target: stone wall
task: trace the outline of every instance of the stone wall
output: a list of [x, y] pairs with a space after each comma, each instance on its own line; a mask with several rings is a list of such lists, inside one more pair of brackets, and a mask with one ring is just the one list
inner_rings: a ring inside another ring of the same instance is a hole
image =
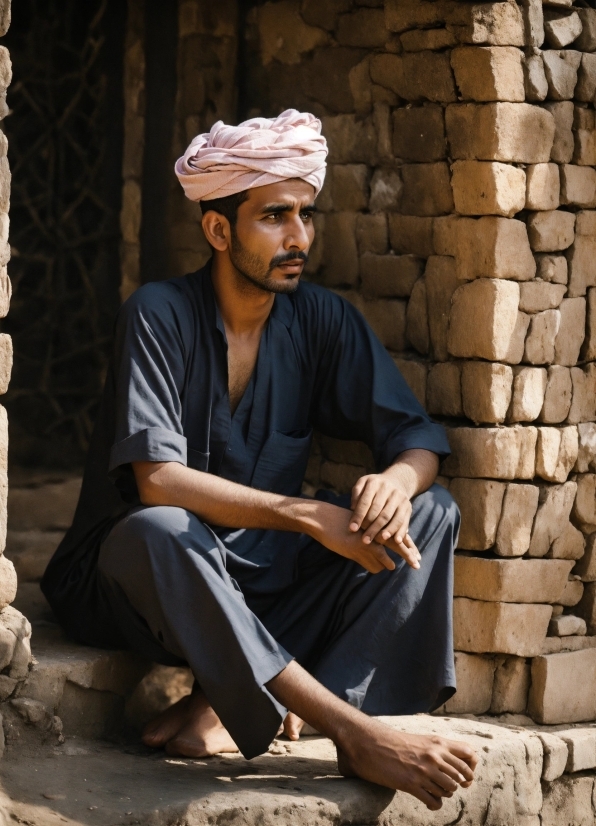
[[[253, 6], [242, 28], [240, 117], [275, 114], [287, 107], [306, 108], [322, 118], [331, 153], [327, 181], [318, 201], [317, 236], [308, 267], [308, 277], [343, 294], [363, 312], [430, 413], [446, 425], [454, 454], [442, 465], [441, 478], [461, 507], [463, 520], [456, 565], [454, 618], [459, 692], [445, 709], [452, 712], [529, 713], [537, 722], [554, 723], [596, 719], [596, 268], [596, 142], [594, 99], [596, 91], [596, 11], [580, 0], [529, 0], [475, 4], [466, 0], [281, 0]], [[196, 132], [233, 112], [236, 8], [193, 1], [180, 4], [179, 118], [174, 156]], [[373, 464], [366, 448], [319, 437], [308, 470], [308, 484], [346, 490]], [[198, 227], [199, 210], [176, 194], [170, 201], [172, 275], [196, 268], [208, 255]]]

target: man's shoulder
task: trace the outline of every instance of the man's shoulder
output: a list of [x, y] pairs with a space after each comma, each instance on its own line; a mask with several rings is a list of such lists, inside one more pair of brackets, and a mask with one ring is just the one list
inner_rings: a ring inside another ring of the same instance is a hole
[[168, 317], [175, 318], [192, 314], [192, 291], [188, 280], [193, 276], [183, 276], [160, 281], [150, 282], [139, 287], [129, 296], [123, 304], [120, 311], [121, 317], [130, 318], [138, 316], [142, 316], [148, 319], [157, 316], [163, 320]]

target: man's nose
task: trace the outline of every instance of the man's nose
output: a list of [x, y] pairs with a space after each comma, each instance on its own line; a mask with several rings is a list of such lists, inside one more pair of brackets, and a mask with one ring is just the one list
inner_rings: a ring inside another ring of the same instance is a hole
[[297, 248], [301, 251], [307, 250], [310, 245], [310, 239], [305, 225], [301, 218], [298, 216], [294, 219], [293, 219], [284, 240], [284, 248], [289, 250], [293, 248]]

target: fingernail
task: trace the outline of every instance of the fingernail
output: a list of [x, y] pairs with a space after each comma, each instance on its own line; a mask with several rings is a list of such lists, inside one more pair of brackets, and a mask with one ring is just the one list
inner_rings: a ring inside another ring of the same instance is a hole
[[382, 538], [384, 539], [388, 539], [390, 537], [390, 533], [386, 531], [385, 530], [382, 534]]
[[357, 523], [353, 522], [351, 522], [349, 527], [351, 528], [349, 529], [355, 531], [358, 530], [358, 527]]
[[366, 544], [370, 544], [371, 540], [370, 537], [366, 536], [363, 539], [364, 543]]

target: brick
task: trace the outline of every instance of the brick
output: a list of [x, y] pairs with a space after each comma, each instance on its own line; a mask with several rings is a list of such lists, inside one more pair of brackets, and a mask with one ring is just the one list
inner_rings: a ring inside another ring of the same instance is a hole
[[406, 164], [401, 167], [401, 174], [403, 181], [403, 189], [400, 210], [404, 214], [424, 217], [445, 214], [452, 212], [454, 208], [450, 179], [449, 168], [446, 162], [437, 162], [425, 164]]
[[[567, 744], [554, 734], [544, 731], [538, 731], [537, 734], [543, 745], [544, 760], [543, 764], [542, 779], [549, 783], [555, 780], [565, 772], [568, 758], [568, 751]], [[555, 826], [560, 820], [554, 819], [551, 826]]]
[[364, 302], [362, 310], [368, 322], [384, 346], [391, 350], [401, 351], [406, 349], [406, 302], [392, 299], [384, 299], [382, 300], [372, 300]]
[[318, 0], [303, 0], [301, 8], [301, 15], [305, 21], [311, 25], [316, 26], [332, 31], [337, 26], [337, 19], [340, 13], [348, 11], [352, 5], [351, 0], [326, 0], [325, 4], [321, 4]]
[[336, 32], [337, 41], [340, 45], [367, 48], [373, 48], [382, 47], [388, 38], [389, 33], [385, 25], [385, 18], [383, 9], [374, 9], [360, 8], [353, 12], [339, 16]]
[[573, 508], [573, 513], [574, 519], [579, 528], [585, 533], [591, 533], [596, 531], [596, 475], [591, 473], [577, 475], [577, 493]]
[[568, 296], [575, 297], [586, 295], [587, 287], [596, 287], [596, 270], [593, 266], [596, 254], [596, 236], [578, 235], [574, 243], [567, 253], [569, 276], [569, 283]]
[[520, 310], [530, 313], [535, 313], [550, 309], [556, 309], [560, 304], [565, 294], [566, 290], [565, 285], [559, 284], [554, 284], [542, 281], [531, 281], [520, 284]]
[[426, 52], [405, 53], [401, 55], [389, 54], [376, 54], [371, 57], [370, 71], [373, 82], [389, 89], [405, 100], [412, 101], [452, 102], [457, 100], [454, 81], [448, 53]]
[[402, 298], [410, 295], [415, 282], [422, 275], [423, 267], [423, 259], [410, 255], [399, 256], [393, 255], [379, 255], [367, 253], [360, 258], [360, 271], [363, 293], [367, 297], [390, 298]]
[[483, 358], [494, 361], [505, 360], [516, 323], [519, 300], [519, 285], [510, 281], [482, 278], [459, 287], [453, 295], [448, 338], [448, 349], [452, 356], [468, 358]]
[[593, 720], [596, 716], [596, 692], [592, 689], [596, 679], [596, 649], [588, 649], [581, 651], [555, 654], [536, 657], [532, 663], [532, 681], [529, 698], [529, 708], [532, 718], [539, 723], [547, 725]]
[[370, 186], [370, 199], [369, 208], [372, 213], [382, 212], [388, 210], [397, 210], [399, 206], [403, 190], [403, 183], [400, 174], [395, 170], [381, 168], [377, 168], [373, 175]]
[[368, 208], [369, 190], [369, 178], [368, 167], [363, 164], [332, 164], [328, 169], [329, 178], [328, 183], [333, 204], [336, 210], [351, 211], [362, 210]]
[[399, 33], [414, 28], [428, 28], [445, 23], [445, 6], [441, 3], [422, 3], [418, 0], [388, 0], [385, 6], [386, 22], [387, 28], [391, 31]]
[[464, 414], [475, 423], [484, 423], [497, 424], [504, 421], [510, 404], [512, 392], [513, 372], [510, 366], [496, 363], [476, 361], [463, 362], [461, 378]]
[[538, 435], [536, 459], [536, 474], [547, 481], [561, 483], [566, 481], [569, 474], [576, 462], [578, 453], [578, 439], [577, 428], [572, 426], [562, 428], [546, 427], [538, 427]]
[[447, 714], [457, 714], [461, 713], [476, 714], [483, 714], [489, 710], [492, 700], [495, 665], [493, 658], [455, 652], [455, 665], [457, 692], [444, 706], [442, 711]]
[[427, 104], [417, 107], [396, 109], [393, 114], [393, 150], [396, 157], [409, 161], [426, 162], [442, 160], [446, 155], [446, 142], [443, 107], [433, 104]]
[[545, 790], [543, 807], [541, 813], [541, 826], [560, 826], [560, 824], [581, 824], [581, 826], [591, 826], [591, 806], [593, 783], [593, 778], [582, 776], [577, 777], [565, 775], [547, 786]]
[[455, 223], [453, 232], [454, 252], [456, 258], [458, 277], [467, 280], [480, 277], [512, 279], [522, 281], [532, 279], [536, 271], [536, 264], [532, 255], [525, 224], [520, 220], [501, 217], [486, 216], [476, 220], [472, 219], [461, 219]]
[[561, 210], [550, 210], [530, 214], [528, 221], [528, 236], [532, 249], [538, 252], [554, 252], [566, 249], [574, 242], [575, 214]]
[[427, 381], [427, 409], [429, 413], [457, 417], [462, 415], [460, 368], [458, 364], [453, 362], [443, 362], [434, 365], [430, 368]]
[[[579, 129], [575, 131], [575, 146], [573, 154], [573, 161], [580, 166], [592, 166], [596, 165], [596, 123], [591, 129]], [[596, 91], [594, 96], [596, 98]]]
[[568, 746], [568, 759], [566, 767], [566, 772], [577, 772], [592, 769], [596, 767], [596, 730], [589, 728], [584, 729], [572, 729], [557, 732], [557, 736], [561, 738]]
[[420, 278], [413, 287], [410, 299], [407, 305], [406, 320], [406, 336], [409, 343], [420, 353], [424, 355], [428, 354], [430, 345], [427, 304], [427, 296], [426, 283], [424, 278]]
[[501, 516], [496, 535], [495, 553], [500, 556], [509, 557], [521, 556], [527, 552], [530, 544], [533, 521], [538, 505], [539, 489], [536, 485], [508, 484], [503, 501]]
[[560, 178], [558, 165], [553, 163], [543, 163], [528, 166], [526, 170], [526, 208], [532, 210], [554, 210], [560, 205]]
[[579, 558], [575, 567], [572, 572], [579, 576], [583, 582], [596, 582], [596, 533], [592, 533], [587, 539], [584, 555]]
[[556, 125], [545, 109], [525, 103], [498, 102], [481, 105], [473, 104], [453, 104], [446, 108], [446, 123], [447, 135], [453, 158], [465, 160], [491, 160], [524, 163], [542, 163], [550, 159]]
[[544, 404], [539, 418], [542, 422], [554, 424], [562, 422], [567, 418], [572, 400], [572, 381], [569, 369], [559, 365], [552, 365], [548, 367]]
[[406, 254], [414, 254], [426, 258], [434, 253], [432, 231], [433, 219], [414, 216], [398, 215], [388, 215], [390, 244], [395, 253]]
[[572, 159], [574, 148], [574, 138], [572, 130], [573, 118], [573, 103], [570, 101], [563, 101], [544, 104], [543, 108], [552, 114], [555, 122], [555, 127], [554, 140], [552, 145], [551, 160], [558, 163], [569, 163]]
[[578, 8], [577, 12], [582, 23], [582, 32], [575, 42], [575, 48], [583, 52], [592, 52], [596, 51], [596, 10], [589, 8]]
[[514, 367], [513, 394], [507, 417], [508, 422], [517, 422], [532, 421], [538, 418], [543, 405], [547, 379], [547, 372], [545, 368], [527, 367]]
[[578, 70], [581, 58], [579, 52], [546, 50], [542, 54], [548, 86], [548, 97], [553, 100], [564, 101], [572, 99], [577, 82]]
[[509, 47], [462, 47], [454, 49], [451, 54], [451, 65], [454, 71], [456, 83], [463, 99], [482, 102], [497, 101], [525, 101], [525, 94], [522, 64], [523, 54], [518, 48]]
[[340, 212], [327, 214], [325, 221], [323, 266], [322, 278], [325, 286], [333, 286], [352, 285], [357, 282], [359, 271], [355, 232], [356, 216], [355, 212]]
[[555, 363], [567, 366], [575, 365], [578, 360], [581, 347], [584, 339], [586, 322], [586, 300], [582, 298], [567, 298], [562, 301], [559, 309], [561, 320], [558, 332], [555, 341]]
[[490, 710], [492, 714], [515, 713], [522, 713], [526, 711], [530, 681], [530, 667], [523, 657], [497, 657], [496, 664]]
[[574, 470], [580, 473], [588, 472], [588, 470], [596, 470], [596, 423], [592, 422], [578, 423], [578, 459], [576, 464]]
[[538, 278], [548, 282], [567, 285], [568, 279], [568, 267], [567, 260], [563, 255], [541, 254], [537, 254], [535, 257], [537, 265], [537, 269], [536, 274]]
[[388, 237], [387, 216], [383, 213], [371, 215], [367, 214], [358, 214], [356, 220], [356, 238], [358, 251], [361, 255], [368, 252], [380, 255], [387, 253], [389, 244]]
[[596, 170], [589, 167], [566, 164], [561, 166], [561, 204], [577, 206], [584, 208], [592, 208], [596, 206]]
[[583, 54], [578, 72], [578, 81], [575, 89], [574, 96], [577, 100], [589, 103], [593, 101], [596, 94], [596, 55], [592, 54]]
[[[461, 525], [458, 545], [460, 549], [483, 551], [489, 549], [494, 543], [501, 512], [502, 502], [506, 487], [504, 483], [482, 479], [475, 479], [457, 478], [452, 480], [449, 490], [461, 510]], [[458, 593], [463, 596], [471, 596], [470, 594]]]
[[528, 101], [536, 102], [544, 100], [548, 93], [548, 84], [541, 54], [534, 54], [525, 58], [523, 65], [525, 94]]
[[586, 635], [586, 622], [582, 618], [568, 614], [555, 617], [550, 620], [548, 632], [549, 636], [582, 636]]
[[460, 42], [479, 45], [485, 44], [500, 46], [524, 46], [524, 23], [520, 8], [513, 4], [504, 2], [493, 2], [462, 6], [458, 10], [463, 17], [462, 23], [455, 29]]
[[548, 603], [557, 602], [564, 590], [569, 573], [574, 563], [567, 560], [521, 559], [485, 559], [471, 556], [455, 555], [454, 596], [493, 602], [520, 603]]
[[452, 297], [458, 285], [454, 258], [449, 256], [429, 256], [425, 271], [425, 279], [427, 292], [428, 320], [431, 347], [433, 358], [438, 361], [446, 361], [448, 357], [447, 341]]
[[450, 30], [444, 29], [431, 29], [427, 30], [415, 30], [404, 32], [399, 39], [404, 50], [414, 52], [430, 50], [442, 50], [457, 45], [457, 40], [454, 34]]
[[541, 47], [544, 41], [544, 20], [542, 0], [522, 0], [522, 14], [524, 23], [525, 39], [525, 44], [534, 47]]
[[569, 559], [576, 560], [581, 558], [584, 553], [584, 539], [583, 534], [570, 523], [569, 523], [561, 535], [555, 539], [551, 546], [551, 548], [547, 555], [548, 558], [559, 559]]
[[569, 14], [562, 13], [554, 10], [547, 10], [544, 23], [545, 35], [546, 41], [551, 48], [556, 49], [563, 49], [577, 39], [582, 30], [582, 23], [576, 11]]
[[555, 339], [561, 324], [560, 310], [549, 310], [532, 315], [528, 334], [525, 342], [524, 361], [536, 365], [553, 363], [555, 355]]
[[590, 636], [596, 634], [596, 582], [590, 580], [586, 585], [581, 599], [575, 608], [575, 612], [585, 620], [587, 624], [587, 632]]
[[426, 364], [421, 362], [409, 359], [394, 358], [396, 365], [402, 374], [406, 382], [422, 406], [426, 404], [426, 385], [428, 368]]
[[260, 7], [258, 17], [258, 25], [262, 62], [266, 67], [273, 59], [288, 64], [295, 64], [299, 62], [301, 55], [327, 42], [328, 36], [321, 29], [307, 25], [300, 16], [299, 3], [294, 0], [282, 0], [278, 4], [266, 3]]
[[[375, 164], [377, 159], [377, 131], [372, 119], [358, 119], [352, 114], [341, 114], [322, 118], [322, 131], [327, 140], [330, 156], [336, 164], [355, 163]], [[320, 74], [316, 80], [320, 86]]]
[[544, 557], [548, 552], [553, 542], [566, 530], [577, 491], [577, 486], [575, 482], [567, 482], [561, 485], [541, 485], [538, 508], [534, 522], [529, 551], [530, 557]]
[[452, 168], [452, 186], [456, 212], [465, 215], [499, 215], [511, 217], [525, 207], [526, 175], [522, 169], [504, 163], [472, 161], [456, 161]]
[[454, 635], [454, 646], [458, 650], [474, 653], [497, 653], [510, 654], [523, 657], [531, 657], [539, 654], [545, 637], [552, 610], [549, 605], [490, 602], [460, 598], [454, 598], [453, 613]]
[[[283, 86], [278, 89], [277, 84], [270, 86], [271, 92], [277, 92], [277, 106], [283, 106], [283, 101], [291, 94], [294, 98], [302, 92], [301, 100], [313, 100], [322, 105], [327, 112], [342, 114], [347, 118], [354, 117], [351, 113], [355, 110], [355, 102], [350, 83], [350, 71], [360, 63], [365, 54], [364, 50], [337, 46], [316, 48], [311, 57], [301, 60], [300, 85], [297, 84], [295, 71], [290, 70], [285, 74], [287, 91], [283, 94]], [[363, 161], [362, 157], [356, 157], [353, 162]], [[343, 162], [339, 158], [335, 156], [335, 162]], [[323, 132], [329, 138], [324, 125]], [[321, 83], [321, 78], [325, 78], [325, 83]], [[352, 162], [351, 158], [344, 162]], [[282, 74], [278, 71], [277, 78]]]
[[590, 364], [582, 368], [576, 367], [572, 367], [570, 371], [573, 389], [572, 394], [572, 401], [568, 415], [567, 421], [574, 424], [593, 421], [596, 416], [596, 368], [594, 364]]
[[488, 478], [508, 480], [519, 479], [533, 479], [535, 472], [535, 452], [537, 437], [537, 428], [526, 426], [514, 426], [506, 428], [473, 428], [463, 427], [447, 430], [452, 453], [442, 464], [442, 474], [451, 477]]

